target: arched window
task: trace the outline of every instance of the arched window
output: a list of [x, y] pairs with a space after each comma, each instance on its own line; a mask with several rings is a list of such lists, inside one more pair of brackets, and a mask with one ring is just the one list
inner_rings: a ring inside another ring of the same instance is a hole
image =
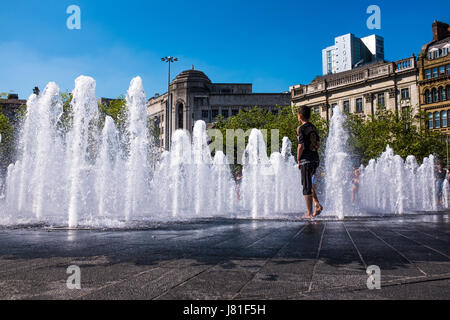
[[435, 89], [437, 88], [433, 88], [432, 91], [433, 102], [438, 102], [439, 100], [439, 94], [438, 90]]
[[440, 101], [445, 101], [446, 99], [446, 93], [443, 87], [439, 87], [438, 92], [439, 90]]
[[428, 128], [431, 129], [433, 128], [433, 115], [430, 111], [427, 115], [428, 119]]
[[440, 113], [438, 112], [434, 112], [434, 128], [440, 128]]
[[441, 111], [441, 126], [443, 127], [447, 127], [447, 111], [445, 110], [443, 111]]
[[183, 104], [179, 103], [181, 104], [178, 104], [178, 129], [183, 129], [184, 127], [184, 119], [183, 108]]
[[428, 88], [425, 92], [424, 99], [425, 103], [428, 104], [432, 102], [431, 97], [430, 89], [429, 91]]

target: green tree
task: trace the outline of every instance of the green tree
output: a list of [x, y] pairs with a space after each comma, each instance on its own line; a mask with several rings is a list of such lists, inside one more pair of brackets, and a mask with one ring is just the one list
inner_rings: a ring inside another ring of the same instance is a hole
[[0, 146], [0, 172], [5, 170], [7, 165], [13, 162], [14, 146], [14, 129], [12, 125], [6, 116], [0, 111], [0, 133], [1, 137]]
[[[215, 125], [215, 129], [219, 129], [222, 133], [224, 140], [224, 144], [227, 145], [226, 136], [226, 130], [231, 129], [236, 130], [241, 128], [244, 132], [254, 128], [261, 129], [266, 129], [267, 133], [266, 142], [268, 155], [271, 149], [272, 134], [271, 129], [275, 129], [279, 130], [279, 145], [281, 148], [282, 138], [285, 136], [291, 140], [292, 144], [292, 154], [296, 156], [297, 144], [296, 130], [299, 125], [296, 113], [292, 111], [291, 106], [277, 106], [278, 112], [276, 114], [261, 108], [255, 107], [249, 110], [241, 110], [238, 114], [227, 119], [221, 116], [219, 116]], [[327, 133], [327, 128], [326, 121], [321, 118], [319, 114], [312, 114], [311, 122], [315, 124], [319, 131], [320, 137], [325, 137]], [[237, 145], [237, 141], [234, 141], [235, 156], [234, 163], [238, 162], [236, 158], [238, 154]], [[248, 137], [246, 137], [245, 144], [248, 144]]]
[[414, 155], [420, 163], [428, 155], [433, 154], [439, 158], [443, 159], [445, 148], [445, 141], [442, 134], [438, 132], [429, 130], [420, 125], [423, 114], [419, 113], [415, 117], [411, 117], [407, 114], [397, 116], [394, 112], [383, 109], [380, 109], [373, 115], [364, 118], [356, 114], [347, 114], [347, 120], [345, 125], [349, 134], [349, 141], [350, 151], [357, 156], [362, 164], [366, 164], [370, 159], [374, 159], [380, 156], [388, 144], [393, 148], [395, 153], [405, 158], [409, 155]]

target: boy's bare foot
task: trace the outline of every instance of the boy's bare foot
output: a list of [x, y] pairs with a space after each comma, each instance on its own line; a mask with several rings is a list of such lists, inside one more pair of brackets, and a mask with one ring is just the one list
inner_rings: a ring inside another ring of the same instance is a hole
[[313, 217], [309, 214], [307, 214], [303, 217], [306, 219], [310, 219]]
[[315, 211], [313, 215], [313, 217], [315, 217], [319, 215], [320, 215], [321, 211], [322, 213], [323, 207], [319, 204], [315, 206]]

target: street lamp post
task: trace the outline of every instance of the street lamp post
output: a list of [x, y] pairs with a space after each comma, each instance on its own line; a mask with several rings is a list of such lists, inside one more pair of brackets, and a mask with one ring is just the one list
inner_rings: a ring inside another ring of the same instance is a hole
[[166, 108], [166, 113], [165, 140], [165, 150], [169, 150], [170, 146], [170, 142], [172, 125], [172, 106], [170, 102], [170, 97], [171, 99], [170, 92], [170, 64], [176, 61], [178, 61], [178, 58], [175, 58], [171, 56], [166, 56], [168, 57], [161, 58], [161, 61], [169, 63], [168, 64], [168, 92]]

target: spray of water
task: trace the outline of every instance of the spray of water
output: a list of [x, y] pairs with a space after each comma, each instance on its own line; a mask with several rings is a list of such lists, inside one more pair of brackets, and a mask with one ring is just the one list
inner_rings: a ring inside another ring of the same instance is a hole
[[345, 215], [351, 215], [353, 210], [351, 204], [351, 176], [352, 170], [350, 154], [347, 150], [347, 145], [348, 135], [343, 126], [345, 120], [345, 116], [337, 105], [333, 110], [333, 115], [331, 120], [329, 133], [326, 144], [325, 159], [325, 193], [326, 195], [324, 215], [336, 216], [340, 219], [343, 219]]
[[[281, 151], [268, 156], [262, 132], [256, 129], [252, 130], [243, 157], [243, 176], [241, 188], [236, 187], [227, 157], [221, 150], [212, 155], [209, 148], [205, 122], [195, 122], [192, 139], [187, 131], [177, 130], [173, 135], [170, 153], [157, 151], [148, 130], [145, 95], [141, 78], [137, 77], [132, 80], [126, 97], [126, 118], [124, 127], [119, 130], [112, 118], [106, 117], [102, 128], [95, 96], [95, 80], [81, 75], [76, 81], [72, 94], [71, 113], [67, 124], [61, 126], [62, 102], [57, 84], [49, 83], [41, 96], [31, 95], [27, 103], [27, 114], [21, 128], [17, 149], [18, 161], [8, 166], [5, 182], [5, 196], [0, 199], [0, 224], [43, 223], [73, 227], [86, 226], [121, 226], [148, 220], [178, 220], [211, 217], [266, 218], [301, 217], [305, 211], [300, 172], [291, 153], [291, 142], [284, 136]], [[419, 167], [413, 155], [404, 161], [389, 148], [377, 159], [369, 161], [367, 167], [360, 166], [361, 174], [355, 205], [351, 207], [351, 169], [350, 154], [347, 148], [347, 134], [343, 127], [346, 118], [337, 107], [332, 117], [325, 155], [325, 215], [340, 218], [369, 211], [379, 213], [403, 213], [415, 211], [435, 211], [441, 206], [448, 209], [448, 183], [444, 182], [443, 194], [439, 204], [436, 195], [436, 179], [434, 173], [434, 156], [428, 156]]]

